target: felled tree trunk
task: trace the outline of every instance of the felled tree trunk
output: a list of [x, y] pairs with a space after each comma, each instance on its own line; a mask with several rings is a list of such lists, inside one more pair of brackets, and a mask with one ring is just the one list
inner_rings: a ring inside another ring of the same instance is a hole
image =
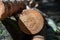
[[26, 6], [24, 2], [4, 2], [0, 1], [0, 19], [3, 19], [8, 17], [11, 16], [11, 15], [23, 10], [24, 8], [25, 10]]

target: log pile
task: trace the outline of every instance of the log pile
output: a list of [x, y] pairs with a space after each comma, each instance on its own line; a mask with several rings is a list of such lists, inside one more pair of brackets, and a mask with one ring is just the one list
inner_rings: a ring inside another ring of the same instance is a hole
[[36, 34], [41, 31], [44, 25], [44, 19], [40, 12], [38, 12], [38, 11], [31, 8], [32, 9], [27, 9], [24, 8], [26, 8], [26, 4], [23, 2], [4, 2], [0, 1], [0, 19], [2, 20], [11, 16], [13, 15], [11, 14], [14, 14], [18, 12], [20, 11], [18, 10], [24, 9], [25, 9], [25, 10], [22, 10], [22, 12], [23, 13], [19, 14], [19, 18], [18, 23], [20, 28], [23, 32], [27, 34], [32, 34], [30, 35], [35, 34]]

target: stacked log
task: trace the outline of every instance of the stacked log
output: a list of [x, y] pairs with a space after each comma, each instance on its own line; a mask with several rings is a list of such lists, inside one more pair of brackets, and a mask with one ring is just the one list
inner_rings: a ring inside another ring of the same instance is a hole
[[1, 20], [10, 16], [13, 14], [18, 12], [19, 10], [27, 8], [26, 7], [26, 6], [24, 2], [6, 2], [0, 1], [0, 18]]
[[30, 34], [34, 34], [32, 35], [36, 34], [41, 31], [44, 25], [44, 20], [42, 15], [40, 15], [42, 14], [37, 11], [33, 9], [27, 9], [25, 10], [20, 14], [19, 18], [18, 23], [20, 27], [23, 32], [30, 35]]
[[11, 16], [11, 15], [16, 13], [20, 11], [18, 10], [24, 9], [21, 14], [20, 14], [18, 22], [20, 28], [24, 33], [29, 34], [36, 34], [41, 31], [44, 25], [44, 19], [40, 12], [36, 11], [38, 10], [31, 9], [25, 9], [27, 7], [26, 6], [24, 2], [4, 2], [0, 1], [0, 19], [2, 20], [6, 18]]

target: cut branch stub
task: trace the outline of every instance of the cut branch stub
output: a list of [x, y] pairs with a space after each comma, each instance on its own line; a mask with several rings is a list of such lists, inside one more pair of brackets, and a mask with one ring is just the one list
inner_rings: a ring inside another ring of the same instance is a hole
[[42, 15], [37, 11], [33, 9], [27, 9], [23, 11], [22, 14], [20, 14], [18, 23], [22, 31], [27, 34], [35, 34], [41, 31], [44, 25], [44, 20]]
[[12, 2], [14, 3], [10, 2], [4, 2], [0, 1], [0, 19], [3, 19], [8, 17], [15, 13], [20, 11], [21, 10], [26, 8], [26, 6], [24, 2]]

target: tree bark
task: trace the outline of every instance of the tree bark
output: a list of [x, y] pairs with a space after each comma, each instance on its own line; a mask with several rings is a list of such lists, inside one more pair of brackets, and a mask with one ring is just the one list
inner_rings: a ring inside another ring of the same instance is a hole
[[[0, 1], [0, 8], [1, 10], [0, 10], [0, 19], [3, 19], [8, 17], [11, 16], [12, 14], [14, 14], [18, 12], [21, 11], [26, 8], [26, 6], [24, 2], [16, 2], [16, 1], [15, 2], [2, 2]], [[2, 9], [1, 8], [2, 8]]]

